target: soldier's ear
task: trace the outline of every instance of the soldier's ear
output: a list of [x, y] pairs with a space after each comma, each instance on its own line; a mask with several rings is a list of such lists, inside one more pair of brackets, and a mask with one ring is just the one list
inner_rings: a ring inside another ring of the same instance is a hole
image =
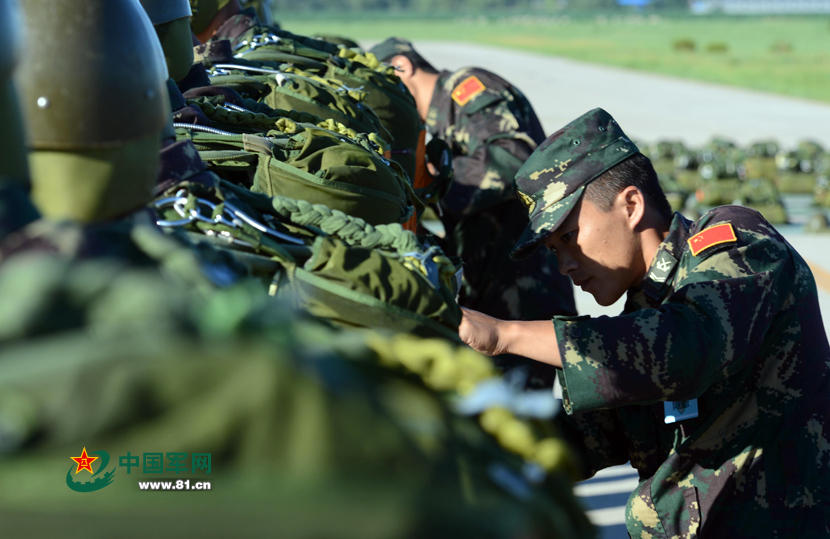
[[414, 66], [410, 60], [404, 55], [395, 55], [389, 59], [388, 63], [394, 68], [399, 78], [406, 80], [410, 78], [414, 73]]
[[625, 212], [625, 217], [630, 229], [633, 230], [639, 226], [643, 219], [646, 209], [646, 200], [641, 190], [634, 186], [629, 185], [622, 190], [618, 195], [617, 200], [620, 204], [620, 210]]

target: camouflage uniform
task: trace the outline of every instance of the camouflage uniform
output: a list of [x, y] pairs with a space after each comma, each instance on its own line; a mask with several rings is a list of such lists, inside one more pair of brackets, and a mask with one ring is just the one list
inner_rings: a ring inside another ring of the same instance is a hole
[[555, 257], [541, 251], [526, 261], [513, 261], [508, 258], [509, 247], [528, 222], [512, 191], [512, 177], [545, 134], [530, 104], [520, 91], [498, 76], [479, 68], [464, 68], [453, 73], [444, 70], [439, 76], [426, 119], [427, 128], [431, 135], [447, 140], [453, 152], [454, 182], [442, 202], [443, 217], [451, 252], [457, 253], [463, 260], [466, 283], [460, 301], [465, 306], [487, 312], [498, 317], [529, 320], [576, 312], [570, 282], [558, 273]]
[[[750, 209], [730, 205], [711, 210], [695, 223], [676, 213], [643, 281], [629, 291], [624, 313], [615, 317], [555, 317], [553, 323], [563, 364], [560, 374], [566, 411], [581, 432], [580, 443], [587, 477], [604, 467], [630, 460], [642, 480], [628, 500], [626, 519], [632, 537], [826, 537], [830, 530], [830, 353], [819, 310], [816, 286], [807, 264], [760, 214]], [[638, 150], [606, 112], [594, 110], [550, 137], [517, 176], [517, 187], [531, 209], [532, 223], [519, 246], [526, 250], [556, 229], [593, 179]], [[683, 409], [693, 411], [688, 416], [678, 415]]]
[[[585, 443], [592, 448], [585, 457], [592, 471], [630, 459], [643, 481], [628, 500], [627, 523], [631, 536], [693, 536], [709, 532], [730, 536], [819, 537], [830, 533], [830, 407], [826, 397], [830, 388], [830, 353], [821, 320], [815, 282], [805, 262], [757, 212], [734, 205], [713, 209], [694, 224], [676, 213], [668, 236], [657, 252], [645, 281], [630, 291], [623, 316], [610, 318], [553, 320], [564, 363], [562, 375], [566, 409], [580, 421], [594, 422]], [[699, 232], [728, 223], [737, 239], [716, 245], [694, 255], [688, 240]], [[664, 425], [664, 401], [683, 400], [697, 398], [698, 418]], [[603, 422], [578, 412], [607, 408]]]

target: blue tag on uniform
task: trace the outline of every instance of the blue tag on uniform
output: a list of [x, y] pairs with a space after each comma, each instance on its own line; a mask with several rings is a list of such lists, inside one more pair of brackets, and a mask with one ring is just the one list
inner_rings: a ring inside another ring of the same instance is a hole
[[698, 408], [697, 399], [690, 399], [692, 400], [678, 401], [668, 401], [664, 402], [664, 423], [669, 424], [685, 420], [694, 418], [698, 416]]

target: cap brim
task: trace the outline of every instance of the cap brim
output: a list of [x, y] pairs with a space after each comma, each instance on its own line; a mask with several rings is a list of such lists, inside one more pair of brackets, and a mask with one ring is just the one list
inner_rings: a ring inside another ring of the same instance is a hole
[[511, 258], [518, 260], [529, 256], [541, 242], [561, 225], [571, 212], [584, 192], [587, 183], [579, 187], [572, 193], [560, 200], [548, 206], [533, 210], [529, 218], [529, 223], [511, 252]]

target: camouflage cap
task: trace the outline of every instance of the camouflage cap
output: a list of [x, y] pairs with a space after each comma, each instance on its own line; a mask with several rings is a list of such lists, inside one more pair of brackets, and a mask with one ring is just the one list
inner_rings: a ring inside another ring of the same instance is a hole
[[376, 56], [378, 60], [385, 61], [394, 56], [400, 54], [413, 53], [418, 54], [411, 42], [402, 38], [396, 37], [390, 37], [385, 40], [377, 44], [368, 51]]
[[634, 143], [626, 136], [617, 123], [604, 109], [596, 108], [584, 114], [550, 136], [534, 151], [515, 176], [515, 185], [518, 196], [528, 209], [530, 222], [512, 251], [513, 258], [521, 258], [527, 255], [565, 220], [580, 199], [587, 185], [603, 173], [628, 158], [640, 152]]

